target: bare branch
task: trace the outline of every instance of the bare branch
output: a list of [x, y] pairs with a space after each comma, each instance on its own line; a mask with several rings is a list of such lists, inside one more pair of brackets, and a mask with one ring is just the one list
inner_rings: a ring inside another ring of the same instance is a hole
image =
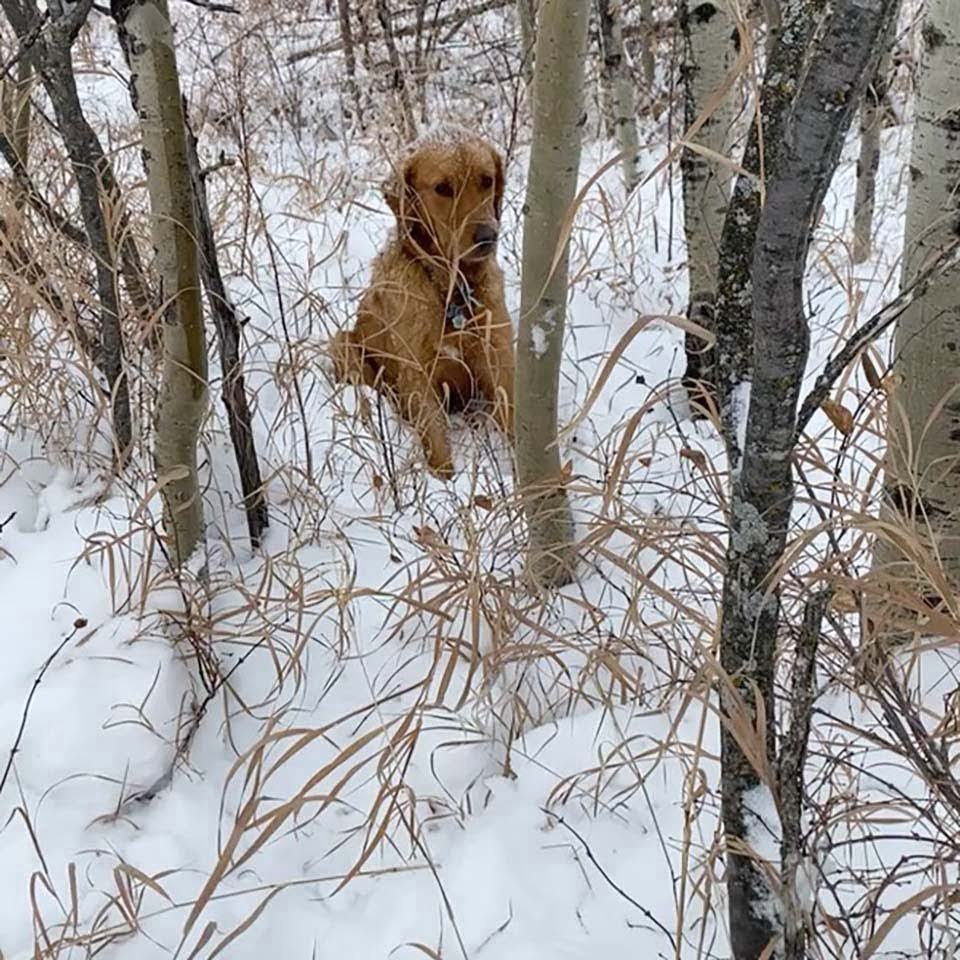
[[215, 2], [212, 0], [186, 0], [186, 2], [194, 6], [214, 12], [219, 12], [231, 14], [240, 14], [239, 8], [230, 4]]
[[[72, 631], [63, 639], [45, 661], [37, 675], [26, 699], [22, 713], [19, 727], [0, 781], [0, 794], [6, 784], [26, 728], [31, 704], [35, 694], [49, 668], [65, 647], [76, 635], [78, 631], [87, 625], [87, 621], [81, 617], [74, 622]], [[3, 523], [9, 522], [10, 517]]]
[[[436, 18], [432, 25], [435, 29], [451, 26], [459, 27], [467, 20], [475, 16], [511, 5], [515, 0], [484, 0], [475, 6]], [[324, 44], [305, 49], [291, 54], [287, 58], [287, 63], [292, 64], [312, 57], [334, 52], [338, 52], [343, 49], [343, 39], [338, 39]], [[393, 30], [393, 38], [397, 39], [415, 34], [417, 29], [416, 23], [411, 23]]]
[[[48, 21], [50, 11], [46, 11], [38, 18], [34, 26], [28, 30], [18, 42], [18, 48], [15, 54], [2, 68], [0, 79], [6, 79], [13, 67], [17, 65], [29, 52], [36, 43], [40, 36], [44, 27]], [[6, 0], [3, 5], [6, 12], [7, 4]], [[11, 15], [7, 13], [8, 19]]]
[[960, 239], [941, 251], [918, 275], [914, 283], [907, 288], [854, 332], [839, 353], [828, 361], [810, 393], [803, 401], [797, 418], [796, 437], [800, 436], [821, 404], [827, 397], [831, 388], [846, 368], [869, 343], [884, 333], [916, 300], [923, 297], [930, 285], [960, 263]]
[[89, 251], [90, 247], [86, 232], [52, 207], [46, 199], [42, 197], [28, 174], [8, 137], [0, 131], [0, 154], [9, 165], [19, 188], [23, 191], [29, 202], [55, 229], [72, 242]]

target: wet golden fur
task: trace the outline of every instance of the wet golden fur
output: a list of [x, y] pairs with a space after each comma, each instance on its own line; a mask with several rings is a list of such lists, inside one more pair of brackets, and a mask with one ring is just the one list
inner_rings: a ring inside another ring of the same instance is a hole
[[[337, 381], [367, 384], [384, 392], [419, 436], [429, 469], [446, 480], [454, 474], [446, 417], [476, 398], [489, 402], [497, 426], [510, 438], [513, 424], [514, 356], [512, 329], [504, 300], [503, 275], [496, 261], [496, 236], [499, 230], [504, 184], [503, 162], [498, 152], [484, 140], [471, 137], [427, 140], [409, 153], [385, 188], [385, 198], [397, 220], [396, 234], [373, 262], [370, 284], [361, 300], [354, 328], [336, 336], [333, 353]], [[462, 302], [455, 292], [457, 282], [475, 301], [464, 311], [465, 325], [456, 330], [446, 316], [448, 304]]]

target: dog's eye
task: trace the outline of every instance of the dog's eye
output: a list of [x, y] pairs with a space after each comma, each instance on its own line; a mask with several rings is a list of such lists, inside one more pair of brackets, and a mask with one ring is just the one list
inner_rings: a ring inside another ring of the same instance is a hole
[[438, 195], [449, 198], [453, 196], [453, 189], [450, 183], [446, 181], [441, 181], [435, 185], [435, 190]]
[[493, 179], [491, 176], [484, 174], [481, 178], [481, 187], [485, 190], [490, 189], [493, 185]]

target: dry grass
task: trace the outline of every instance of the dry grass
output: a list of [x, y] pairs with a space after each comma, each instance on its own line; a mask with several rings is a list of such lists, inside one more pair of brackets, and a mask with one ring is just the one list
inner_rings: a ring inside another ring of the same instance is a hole
[[[673, 384], [640, 385], [632, 362], [603, 366], [617, 345], [611, 334], [600, 356], [586, 356], [577, 344], [595, 331], [573, 324], [564, 390], [600, 399], [565, 439], [577, 462], [570, 484], [582, 538], [582, 578], [560, 598], [531, 597], [521, 580], [522, 518], [506, 459], [493, 432], [462, 433], [468, 482], [453, 491], [427, 487], [405, 434], [375, 397], [332, 388], [323, 343], [347, 318], [362, 281], [348, 245], [373, 217], [361, 196], [387, 146], [354, 130], [351, 151], [366, 158], [346, 170], [324, 155], [325, 128], [340, 130], [338, 96], [280, 58], [276, 39], [296, 32], [306, 10], [329, 32], [313, 5], [262, 5], [256, 22], [190, 20], [179, 40], [197, 64], [189, 93], [205, 143], [238, 159], [212, 176], [213, 218], [227, 276], [244, 299], [246, 369], [271, 508], [271, 533], [257, 556], [246, 548], [222, 414], [215, 406], [206, 425], [204, 479], [210, 531], [209, 577], [170, 575], [155, 526], [157, 499], [148, 456], [157, 367], [146, 332], [125, 319], [137, 442], [130, 467], [100, 502], [81, 563], [101, 570], [116, 613], [137, 620], [136, 644], [163, 637], [184, 661], [182, 709], [172, 729], [139, 701], [130, 714], [173, 748], [172, 777], [189, 776], [196, 730], [212, 724], [235, 757], [223, 783], [218, 855], [187, 900], [168, 895], [172, 871], [151, 876], [119, 858], [97, 914], [81, 912], [76, 866], [60, 877], [40, 868], [30, 884], [37, 957], [66, 959], [132, 940], [149, 919], [174, 912], [182, 922], [181, 956], [225, 957], [281, 891], [304, 883], [331, 890], [362, 879], [430, 870], [443, 891], [428, 829], [441, 819], [460, 823], [485, 800], [474, 784], [456, 792], [412, 774], [451, 751], [485, 750], [476, 778], [538, 761], [530, 733], [592, 710], [615, 725], [619, 737], [595, 742], [593, 762], [573, 774], [557, 772], [543, 804], [556, 824], [572, 806], [598, 817], [649, 804], [658, 775], [679, 769], [680, 835], [661, 838], [674, 890], [675, 917], [665, 918], [679, 956], [713, 956], [710, 917], [722, 925], [722, 841], [716, 830], [717, 689], [728, 682], [717, 663], [716, 620], [723, 574], [728, 478], [715, 438], [686, 422], [656, 415]], [[960, 796], [951, 761], [957, 729], [956, 604], [931, 611], [911, 589], [893, 599], [924, 618], [920, 635], [893, 654], [864, 640], [864, 611], [872, 602], [868, 546], [877, 534], [910, 545], [918, 576], [936, 586], [944, 577], [935, 555], [918, 538], [877, 523], [885, 408], [884, 390], [853, 369], [833, 397], [849, 414], [842, 431], [819, 419], [799, 449], [797, 522], [779, 577], [785, 624], [779, 668], [786, 701], [794, 637], [808, 597], [826, 583], [836, 592], [822, 642], [821, 687], [810, 750], [806, 847], [819, 900], [811, 949], [820, 957], [871, 956], [901, 917], [910, 913], [927, 956], [947, 956], [955, 915]], [[44, 455], [83, 474], [110, 476], [107, 401], [89, 349], [96, 309], [89, 262], [35, 215], [19, 213], [8, 190], [1, 198], [0, 270], [3, 427], [8, 438], [36, 437]], [[670, 301], [680, 250], [680, 216], [662, 172], [643, 212], [598, 187], [585, 200], [572, 240], [578, 287], [602, 324], [638, 303], [657, 315], [681, 313], [682, 292]], [[429, 96], [455, 113], [482, 97], [493, 137], [520, 150], [525, 106], [507, 37], [494, 25], [470, 24], [457, 40], [478, 52], [437, 73]], [[843, 310], [813, 319], [819, 344], [839, 344], [857, 321], [865, 289], [896, 289], [895, 264], [885, 260], [872, 276], [852, 266], [843, 225], [818, 245], [817, 282], [843, 290]], [[344, 823], [331, 862], [345, 867], [265, 884], [247, 878], [271, 842], [340, 813]], [[68, 175], [53, 136], [38, 124], [30, 171], [51, 206], [73, 214]], [[132, 128], [109, 130], [141, 250], [149, 250]], [[311, 707], [336, 699], [342, 676], [360, 664], [370, 695], [317, 726]], [[259, 898], [240, 924], [225, 931], [208, 918], [212, 905], [240, 896]], [[145, 785], [120, 782], [111, 819], [133, 819]], [[387, 543], [390, 565], [375, 586], [362, 565], [369, 546]], [[374, 85], [370, 92], [370, 130], [389, 127], [391, 99]], [[762, 757], [762, 733], [740, 722], [740, 743]], [[13, 818], [43, 850], [23, 797]], [[36, 270], [11, 262], [13, 228]], [[516, 276], [519, 231], [502, 256]], [[22, 465], [4, 453], [1, 477]], [[47, 285], [53, 285], [65, 309], [53, 309]], [[671, 131], [649, 126], [660, 147]]]

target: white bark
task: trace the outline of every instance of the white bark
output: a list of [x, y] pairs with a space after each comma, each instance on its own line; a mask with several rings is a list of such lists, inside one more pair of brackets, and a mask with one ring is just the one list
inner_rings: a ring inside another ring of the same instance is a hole
[[573, 522], [561, 472], [557, 439], [557, 403], [568, 285], [568, 247], [561, 235], [575, 195], [580, 164], [584, 69], [589, 11], [589, 0], [542, 0], [538, 13], [534, 79], [534, 123], [525, 206], [521, 308], [517, 356], [516, 437], [518, 474], [529, 528], [528, 571], [535, 582], [550, 587], [570, 581], [575, 562]]
[[207, 410], [208, 380], [206, 345], [201, 300], [196, 228], [182, 103], [173, 36], [166, 0], [114, 0], [114, 12], [131, 69], [140, 121], [151, 208], [151, 226], [165, 309], [163, 328], [163, 376], [158, 407], [155, 446], [156, 468], [164, 502], [164, 522], [173, 562], [179, 566], [187, 561], [204, 540], [203, 508], [198, 478], [197, 448], [200, 426]]
[[[703, 293], [713, 297], [716, 289], [717, 255], [732, 180], [730, 167], [688, 149], [683, 156], [683, 190], [691, 301], [696, 301]], [[687, 46], [684, 69], [685, 81], [686, 125], [690, 125], [708, 105], [720, 88], [735, 59], [733, 40], [736, 28], [724, 1], [689, 4], [684, 29]], [[729, 93], [716, 106], [693, 140], [717, 155], [723, 156], [733, 121], [734, 97]]]
[[[960, 266], [955, 266], [937, 280], [900, 316], [895, 337], [897, 387], [890, 406], [886, 490], [889, 499], [885, 516], [936, 555], [954, 588], [960, 581], [960, 399]], [[927, 260], [956, 238], [960, 216], [960, 23], [955, 0], [929, 0], [922, 36], [923, 50], [917, 97], [906, 220], [902, 286], [909, 286]], [[881, 576], [905, 585], [923, 575], [888, 542], [879, 542], [876, 558]], [[917, 586], [926, 594], [936, 593], [936, 588]]]
[[[733, 39], [736, 29], [725, 0], [710, 2], [684, 1], [681, 12], [685, 51], [683, 68], [684, 84], [685, 126], [689, 127], [707, 108], [710, 114], [693, 140], [716, 156], [725, 156], [736, 107], [732, 90], [718, 101], [718, 93], [735, 58]], [[730, 193], [731, 171], [729, 166], [687, 148], [681, 158], [683, 181], [684, 217], [689, 285], [689, 316], [712, 332], [714, 306], [716, 298], [720, 241]], [[701, 355], [705, 345], [697, 337], [687, 336], [687, 385], [710, 377], [702, 367]]]
[[619, 151], [625, 154], [621, 164], [626, 192], [630, 193], [640, 181], [639, 142], [633, 81], [622, 35], [622, 4], [616, 0], [597, 0], [603, 56], [604, 97], [608, 128], [616, 139]]

